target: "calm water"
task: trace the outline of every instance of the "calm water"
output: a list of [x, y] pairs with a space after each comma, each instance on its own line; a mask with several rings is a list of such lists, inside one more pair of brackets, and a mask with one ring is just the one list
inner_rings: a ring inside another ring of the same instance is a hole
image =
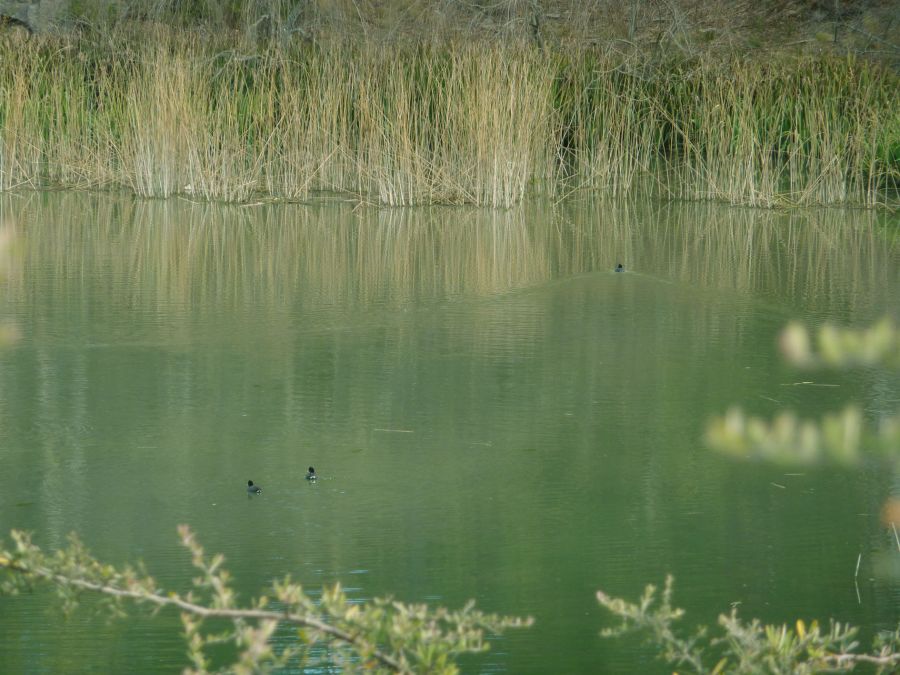
[[[354, 209], [353, 205], [217, 207], [180, 201], [144, 202], [117, 196], [56, 193], [2, 197], [0, 218], [14, 238], [0, 297], [0, 314], [22, 337], [0, 355], [0, 529], [31, 529], [40, 545], [59, 546], [74, 529], [101, 559], [119, 563], [141, 559], [165, 586], [184, 590], [192, 571], [175, 533], [178, 523], [190, 523], [208, 549], [223, 552], [245, 598], [287, 572], [313, 589], [339, 580], [356, 599], [385, 595], [458, 607], [471, 597], [485, 610], [536, 617], [535, 628], [498, 638], [489, 654], [464, 661], [466, 672], [581, 673], [665, 670], [639, 640], [608, 641], [597, 634], [613, 621], [595, 602], [596, 589], [636, 599], [645, 584], [675, 574], [677, 603], [688, 610], [687, 626], [710, 621], [737, 602], [742, 614], [776, 622], [831, 617], [860, 624], [867, 636], [900, 621], [900, 554], [877, 518], [882, 501], [900, 490], [898, 478], [875, 463], [857, 470], [795, 469], [730, 461], [705, 449], [701, 440], [706, 421], [733, 402], [766, 416], [786, 405], [812, 417], [858, 399], [873, 420], [898, 408], [900, 381], [884, 372], [797, 374], [776, 357], [774, 338], [789, 317], [863, 325], [887, 313], [900, 317], [900, 242], [896, 217], [841, 211], [770, 212], [695, 205], [572, 203], [508, 211]], [[88, 609], [64, 621], [43, 590], [21, 598], [0, 598], [0, 671], [13, 673], [176, 672], [186, 665], [178, 618], [170, 614], [113, 624]], [[248, 477], [265, 487], [261, 498], [248, 499], [244, 487]], [[309, 463], [323, 476], [316, 485], [302, 480]], [[858, 594], [852, 576], [862, 552]], [[838, 387], [794, 386], [808, 379]], [[619, 260], [630, 270], [624, 275], [610, 272]]]

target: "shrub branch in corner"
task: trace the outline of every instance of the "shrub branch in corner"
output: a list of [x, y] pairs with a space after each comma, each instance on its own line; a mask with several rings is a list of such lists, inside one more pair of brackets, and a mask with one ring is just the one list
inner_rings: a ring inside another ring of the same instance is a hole
[[[268, 593], [245, 606], [239, 605], [222, 555], [208, 556], [187, 525], [178, 530], [199, 574], [193, 580], [193, 589], [185, 594], [164, 590], [140, 568], [111, 566], [95, 559], [75, 535], [71, 535], [69, 546], [48, 555], [32, 542], [30, 535], [14, 530], [11, 534], [13, 547], [0, 550], [0, 567], [5, 573], [0, 591], [12, 595], [39, 581], [53, 585], [69, 612], [75, 608], [82, 593], [100, 594], [114, 616], [123, 614], [126, 601], [152, 606], [154, 611], [170, 608], [180, 610], [192, 669], [184, 671], [196, 675], [215, 672], [206, 647], [225, 642], [237, 648], [235, 662], [220, 669], [236, 673], [266, 672], [295, 660], [311, 661], [313, 645], [328, 645], [328, 658], [350, 670], [381, 672], [422, 672], [448, 674], [458, 672], [454, 659], [461, 654], [482, 652], [489, 648], [484, 635], [532, 625], [531, 618], [502, 617], [479, 612], [471, 602], [458, 611], [401, 603], [385, 597], [364, 603], [351, 602], [339, 585], [324, 589], [319, 603], [308, 596], [301, 585], [288, 578], [274, 581]], [[272, 637], [279, 626], [295, 627], [298, 638], [282, 648], [273, 644]], [[210, 632], [204, 623], [209, 619], [223, 619], [230, 622], [228, 628]]]

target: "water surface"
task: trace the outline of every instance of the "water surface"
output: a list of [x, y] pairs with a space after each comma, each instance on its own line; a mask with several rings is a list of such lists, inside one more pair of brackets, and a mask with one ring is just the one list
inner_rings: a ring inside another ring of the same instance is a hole
[[[896, 375], [880, 372], [800, 374], [779, 361], [774, 340], [788, 318], [862, 326], [885, 314], [900, 316], [900, 259], [897, 218], [860, 211], [762, 211], [693, 204], [573, 202], [532, 205], [504, 212], [466, 209], [378, 210], [343, 203], [230, 207], [72, 192], [3, 196], [0, 215], [13, 240], [0, 296], [0, 316], [21, 338], [0, 354], [0, 527], [32, 529], [39, 544], [55, 548], [74, 529], [99, 558], [118, 563], [140, 559], [163, 585], [184, 591], [192, 574], [188, 557], [177, 543], [176, 525], [189, 522], [207, 549], [224, 553], [245, 599], [287, 571], [312, 590], [339, 580], [357, 600], [386, 594], [455, 607], [474, 597], [484, 610], [535, 617], [535, 628], [496, 639], [489, 654], [464, 660], [465, 672], [564, 673], [666, 671], [639, 640], [603, 641], [598, 631], [613, 622], [594, 600], [596, 589], [636, 599], [645, 584], [675, 574], [677, 603], [688, 609], [687, 625], [711, 621], [734, 604], [745, 615], [779, 622], [816, 617], [855, 622], [869, 635], [900, 621], [900, 555], [877, 519], [881, 502], [900, 486], [884, 467], [797, 469], [732, 461], [706, 450], [701, 441], [707, 419], [735, 403], [764, 416], [787, 406], [813, 417], [857, 399], [873, 420], [897, 410], [900, 390]], [[112, 623], [88, 610], [63, 620], [44, 591], [0, 601], [0, 662], [7, 673], [175, 672], [187, 665], [176, 615]], [[247, 478], [264, 486], [262, 497], [247, 499]], [[302, 479], [311, 463], [323, 477], [314, 485]], [[857, 588], [852, 577], [859, 553], [863, 559]], [[837, 387], [796, 385], [810, 379]]]

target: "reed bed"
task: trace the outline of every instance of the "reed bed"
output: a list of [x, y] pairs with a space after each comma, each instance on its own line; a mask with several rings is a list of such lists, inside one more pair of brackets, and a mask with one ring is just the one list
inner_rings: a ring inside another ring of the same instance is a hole
[[658, 99], [669, 101], [668, 118], [681, 151], [671, 153], [681, 163], [670, 191], [682, 197], [719, 199], [736, 204], [771, 206], [781, 203], [800, 204], [847, 204], [873, 206], [896, 198], [900, 166], [900, 117], [896, 109], [896, 76], [850, 60], [829, 59], [768, 66], [738, 61], [729, 68], [705, 69], [698, 78], [677, 70], [669, 75], [666, 94]]
[[347, 192], [364, 201], [393, 206], [444, 203], [508, 208], [535, 194], [561, 195], [586, 188], [621, 195], [648, 188], [676, 197], [761, 206], [788, 204], [896, 205], [900, 173], [900, 113], [896, 107], [897, 74], [870, 64], [826, 57], [767, 65], [745, 60], [676, 62], [627, 59], [603, 51], [579, 48], [544, 51], [525, 43], [458, 43], [386, 45], [340, 41], [264, 48], [227, 36], [199, 38], [193, 33], [157, 25], [139, 39], [127, 35], [39, 37], [22, 44], [0, 46], [0, 189], [59, 187], [126, 189], [145, 197], [184, 195], [215, 201], [244, 202], [261, 198], [300, 200], [320, 190]]

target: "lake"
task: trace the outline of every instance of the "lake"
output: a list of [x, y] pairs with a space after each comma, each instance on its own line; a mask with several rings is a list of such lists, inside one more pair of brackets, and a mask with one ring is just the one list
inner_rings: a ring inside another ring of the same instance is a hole
[[[193, 571], [175, 528], [189, 522], [208, 551], [223, 552], [244, 600], [288, 572], [312, 591], [339, 581], [356, 600], [380, 596], [458, 607], [473, 597], [484, 611], [534, 616], [535, 626], [493, 639], [490, 652], [461, 662], [466, 673], [669, 672], [640, 639], [603, 640], [598, 631], [616, 623], [595, 601], [596, 590], [633, 599], [671, 572], [688, 629], [738, 607], [741, 615], [773, 622], [833, 618], [862, 626], [864, 640], [900, 622], [900, 551], [878, 520], [883, 500], [900, 492], [897, 476], [873, 460], [857, 470], [744, 463], [713, 453], [701, 441], [707, 422], [734, 403], [764, 417], [786, 407], [812, 418], [857, 400], [872, 421], [899, 409], [900, 385], [895, 372], [800, 372], [780, 360], [775, 340], [789, 318], [862, 327], [887, 314], [900, 318], [900, 226], [896, 215], [858, 210], [757, 210], [694, 203], [612, 202], [584, 197], [499, 211], [463, 208], [379, 209], [334, 199], [308, 205], [260, 204], [237, 207], [90, 193], [36, 192], [0, 196], [0, 222], [12, 240], [0, 293], [0, 320], [20, 338], [0, 353], [0, 529], [30, 529], [41, 546], [58, 547], [76, 530], [96, 557], [115, 563], [142, 561], [163, 586], [186, 591]], [[9, 673], [179, 672], [187, 663], [176, 613], [110, 623], [89, 604], [66, 620], [45, 589], [0, 601], [0, 664]], [[264, 487], [262, 496], [247, 498], [248, 478]], [[322, 476], [315, 484], [302, 478], [309, 464]]]

